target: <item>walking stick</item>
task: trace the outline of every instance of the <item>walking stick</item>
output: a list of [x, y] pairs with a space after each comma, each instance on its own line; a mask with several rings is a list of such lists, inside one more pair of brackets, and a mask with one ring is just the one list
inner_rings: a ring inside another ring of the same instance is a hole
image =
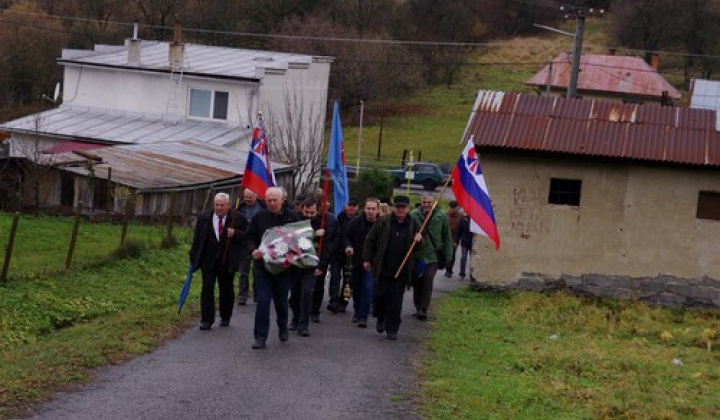
[[[398, 278], [407, 261], [413, 250], [416, 244], [416, 243], [413, 239], [411, 246], [407, 252], [403, 260], [394, 277], [394, 278]], [[440, 199], [443, 195], [448, 185], [451, 178], [448, 177], [439, 195], [435, 201], [429, 213], [430, 216], [432, 215]], [[430, 217], [426, 217], [422, 224], [418, 233], [422, 234], [427, 224], [430, 219]]]

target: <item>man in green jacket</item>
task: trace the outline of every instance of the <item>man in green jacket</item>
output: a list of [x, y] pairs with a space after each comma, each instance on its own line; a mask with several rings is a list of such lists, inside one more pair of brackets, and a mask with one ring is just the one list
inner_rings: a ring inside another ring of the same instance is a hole
[[433, 209], [434, 197], [426, 192], [421, 199], [421, 207], [413, 210], [410, 214], [411, 218], [421, 225], [429, 218], [423, 233], [424, 241], [418, 255], [421, 265], [425, 264], [425, 270], [415, 278], [413, 286], [413, 295], [416, 312], [414, 316], [421, 321], [426, 319], [432, 296], [434, 278], [437, 270], [446, 268], [445, 264], [451, 262], [453, 251], [453, 242], [448, 221], [446, 215], [438, 208]]

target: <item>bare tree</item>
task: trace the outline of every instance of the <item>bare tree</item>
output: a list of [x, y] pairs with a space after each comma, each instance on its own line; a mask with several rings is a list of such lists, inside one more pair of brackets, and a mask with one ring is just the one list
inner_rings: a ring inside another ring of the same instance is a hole
[[308, 190], [316, 184], [322, 170], [323, 158], [324, 108], [323, 104], [310, 102], [299, 89], [286, 89], [284, 93], [284, 103], [276, 109], [279, 113], [268, 115], [266, 119], [266, 128], [269, 141], [269, 152], [272, 160], [299, 166], [299, 170], [293, 178], [292, 185], [289, 192], [294, 193]]
[[18, 188], [17, 195], [19, 201], [23, 207], [32, 206], [37, 215], [41, 206], [47, 203], [52, 190], [53, 155], [44, 153], [45, 146], [41, 138], [42, 119], [39, 113], [35, 118], [35, 128], [30, 137], [19, 141], [15, 140], [11, 146], [14, 150], [11, 154], [21, 157], [18, 161], [18, 170], [16, 184]]

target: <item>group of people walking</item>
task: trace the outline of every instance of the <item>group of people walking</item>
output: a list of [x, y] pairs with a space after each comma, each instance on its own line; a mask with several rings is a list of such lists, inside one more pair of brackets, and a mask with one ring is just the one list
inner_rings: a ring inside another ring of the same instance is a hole
[[[375, 328], [390, 340], [397, 340], [400, 326], [403, 298], [406, 289], [413, 287], [414, 318], [426, 320], [430, 305], [435, 274], [439, 269], [446, 269], [446, 276], [451, 277], [457, 247], [460, 241], [462, 250], [469, 250], [462, 241], [464, 217], [455, 217], [456, 202], [446, 214], [434, 205], [434, 198], [429, 194], [422, 195], [420, 207], [411, 210], [408, 196], [395, 196], [390, 213], [382, 215], [382, 204], [377, 198], [367, 198], [362, 204], [351, 198], [336, 218], [330, 211], [323, 214], [320, 197], [298, 197], [290, 206], [283, 188], [271, 187], [265, 193], [265, 200], [261, 201], [255, 193], [245, 189], [242, 203], [237, 210], [231, 208], [229, 195], [222, 193], [215, 195], [213, 210], [200, 214], [196, 224], [189, 258], [193, 267], [202, 271], [201, 310], [200, 330], [210, 330], [215, 322], [215, 284], [218, 284], [220, 327], [229, 326], [234, 304], [233, 276], [239, 271], [238, 305], [246, 305], [249, 297], [251, 269], [253, 281], [253, 299], [256, 303], [253, 350], [265, 348], [270, 333], [271, 303], [274, 307], [279, 341], [287, 341], [292, 330], [302, 337], [310, 337], [310, 324], [319, 322], [325, 291], [325, 279], [329, 277], [327, 310], [332, 313], [345, 312], [351, 296], [353, 313], [352, 322], [361, 328], [367, 328], [371, 313], [376, 317]], [[298, 221], [308, 219], [314, 233], [314, 244], [319, 260], [317, 266], [306, 268], [292, 267], [280, 272], [267, 270], [259, 247], [266, 230]], [[461, 264], [460, 278], [464, 277], [465, 264]], [[468, 255], [463, 251], [460, 258], [465, 262]]]

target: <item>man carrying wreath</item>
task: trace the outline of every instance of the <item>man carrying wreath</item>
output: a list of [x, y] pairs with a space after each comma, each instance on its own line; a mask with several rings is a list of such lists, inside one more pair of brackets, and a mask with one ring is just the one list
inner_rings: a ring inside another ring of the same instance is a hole
[[252, 265], [257, 302], [254, 327], [254, 340], [253, 349], [261, 349], [266, 347], [266, 341], [269, 335], [270, 313], [270, 302], [274, 303], [277, 318], [278, 336], [281, 342], [287, 341], [289, 336], [288, 329], [288, 296], [291, 282], [292, 270], [284, 271], [277, 274], [270, 273], [262, 262], [264, 253], [258, 249], [258, 247], [266, 230], [279, 226], [298, 221], [297, 215], [284, 206], [283, 192], [279, 187], [269, 187], [265, 194], [265, 199], [267, 208], [260, 211], [252, 218], [247, 234], [251, 249], [253, 249], [251, 256], [257, 263]]

